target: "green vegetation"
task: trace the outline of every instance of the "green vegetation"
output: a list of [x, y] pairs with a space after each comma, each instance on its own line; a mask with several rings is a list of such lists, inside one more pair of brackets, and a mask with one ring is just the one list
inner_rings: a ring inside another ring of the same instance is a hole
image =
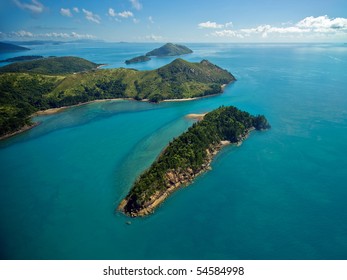
[[269, 124], [264, 116], [253, 116], [246, 112], [241, 111], [234, 107], [221, 107], [205, 115], [203, 120], [193, 124], [188, 130], [170, 143], [148, 170], [147, 170], [138, 178], [130, 192], [120, 205], [119, 209], [125, 213], [131, 216], [145, 215], [152, 211], [157, 201], [166, 196], [176, 188], [190, 182], [199, 174], [207, 168], [213, 156], [221, 147], [221, 142], [226, 140], [235, 143], [243, 140], [249, 131], [254, 128], [260, 130], [270, 128]]
[[130, 64], [144, 62], [151, 60], [151, 58], [147, 56], [137, 56], [139, 57], [135, 57], [129, 60], [126, 60], [125, 62], [126, 64]]
[[29, 48], [23, 47], [16, 45], [13, 44], [0, 42], [0, 52], [10, 52], [21, 51], [30, 50]]
[[65, 74], [91, 70], [96, 68], [100, 65], [84, 59], [76, 57], [49, 57], [47, 58], [39, 59], [28, 61], [13, 63], [0, 68], [0, 72], [4, 73], [7, 72], [23, 72], [40, 74], [53, 75]]
[[187, 47], [182, 45], [167, 43], [161, 47], [153, 50], [147, 53], [146, 56], [155, 56], [159, 57], [168, 56], [178, 56], [180, 55], [192, 53], [193, 51]]
[[2, 60], [0, 62], [12, 62], [25, 61], [39, 59], [43, 58], [43, 56], [38, 56], [33, 55], [29, 56], [19, 56]]
[[[137, 100], [147, 99], [152, 102], [158, 102], [165, 99], [190, 98], [223, 92], [221, 85], [230, 83], [236, 79], [230, 73], [216, 66], [205, 60], [200, 63], [190, 63], [181, 59], [178, 59], [159, 69], [148, 71], [140, 71], [122, 68], [116, 69], [100, 69], [72, 74], [51, 75], [45, 74], [35, 74], [31, 71], [27, 73], [6, 73], [0, 74], [0, 136], [19, 130], [23, 126], [30, 123], [30, 115], [40, 110], [68, 106], [99, 99], [118, 98], [133, 98]], [[66, 71], [72, 67], [70, 58], [63, 58], [56, 66], [54, 63], [54, 71], [49, 69], [52, 64], [52, 59], [41, 59], [22, 63], [41, 63], [35, 70], [44, 69], [47, 73], [55, 72], [59, 69]], [[86, 65], [85, 61], [73, 59], [73, 61], [81, 61], [80, 69]], [[5, 66], [0, 68], [3, 73], [9, 67]], [[87, 65], [97, 65], [88, 61]], [[18, 62], [7, 66], [19, 65]], [[44, 65], [45, 61], [50, 63]]]

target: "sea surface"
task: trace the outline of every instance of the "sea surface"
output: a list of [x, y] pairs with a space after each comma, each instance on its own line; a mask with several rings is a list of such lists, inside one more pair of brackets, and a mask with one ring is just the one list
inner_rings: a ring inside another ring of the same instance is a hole
[[[187, 102], [166, 102], [158, 104], [122, 100], [94, 103], [72, 108], [54, 115], [36, 117], [40, 125], [29, 131], [0, 142], [0, 259], [332, 259], [347, 259], [347, 44], [186, 44], [195, 52], [182, 58], [195, 62], [206, 59], [230, 71], [238, 79], [220, 95]], [[131, 219], [114, 210], [129, 190], [137, 176], [151, 165], [162, 149], [172, 140], [192, 125], [193, 121], [186, 118], [186, 114], [207, 112], [222, 105], [232, 105], [254, 114], [264, 114], [272, 125], [271, 130], [253, 133], [240, 147], [230, 146], [223, 149], [213, 161], [212, 170], [199, 177], [193, 184], [176, 192], [158, 208], [153, 215], [143, 218]], [[81, 44], [70, 44], [30, 46], [31, 51], [1, 55], [0, 59], [21, 55], [75, 55], [112, 67], [130, 67], [142, 70], [155, 69], [168, 63], [175, 58], [154, 58], [149, 62], [126, 66], [123, 61], [145, 53], [162, 44], [95, 43]]]

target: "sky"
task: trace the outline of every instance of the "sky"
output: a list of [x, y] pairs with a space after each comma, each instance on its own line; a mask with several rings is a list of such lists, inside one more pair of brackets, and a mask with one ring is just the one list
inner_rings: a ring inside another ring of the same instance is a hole
[[0, 0], [0, 40], [4, 41], [33, 40], [65, 40], [88, 39], [103, 40], [113, 42], [127, 41], [132, 42], [239, 42], [347, 42], [347, 0], [276, 0], [208, 0], [59, 0]]

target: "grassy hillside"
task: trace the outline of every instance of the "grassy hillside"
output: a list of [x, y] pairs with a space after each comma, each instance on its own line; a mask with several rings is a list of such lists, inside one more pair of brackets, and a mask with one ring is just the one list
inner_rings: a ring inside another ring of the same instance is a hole
[[89, 61], [81, 58], [75, 57], [49, 57], [47, 58], [37, 59], [29, 61], [18, 62], [10, 64], [0, 68], [0, 73], [11, 72], [22, 72], [42, 74], [65, 74], [91, 70], [97, 68], [98, 64]]
[[[221, 85], [229, 83], [236, 80], [231, 74], [205, 60], [200, 63], [192, 63], [179, 59], [159, 69], [148, 71], [140, 71], [122, 68], [114, 69], [101, 69], [71, 74], [55, 75], [27, 73], [6, 73], [0, 74], [0, 136], [18, 130], [23, 126], [30, 123], [30, 115], [39, 110], [62, 107], [99, 99], [116, 98], [133, 98], [137, 100], [146, 99], [153, 102], [158, 102], [164, 99], [173, 99], [197, 97], [223, 92]], [[65, 70], [70, 65], [61, 65]], [[70, 59], [64, 59], [65, 63]]]

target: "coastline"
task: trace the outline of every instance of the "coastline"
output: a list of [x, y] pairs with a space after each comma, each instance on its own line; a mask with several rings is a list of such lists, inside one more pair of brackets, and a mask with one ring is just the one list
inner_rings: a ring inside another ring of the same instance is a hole
[[26, 125], [24, 126], [20, 129], [14, 132], [6, 134], [0, 137], [0, 140], [4, 140], [11, 137], [19, 134], [29, 130], [39, 125], [41, 123], [37, 122], [30, 125]]
[[[73, 105], [56, 108], [50, 108], [45, 110], [41, 110], [34, 113], [29, 117], [49, 115], [55, 114], [66, 110], [67, 109], [75, 107], [94, 103], [110, 101], [123, 100], [131, 100], [145, 102], [149, 102], [148, 99], [137, 100], [134, 98], [113, 98], [109, 99], [99, 99], [85, 102]], [[219, 95], [223, 93], [225, 88], [228, 84], [221, 85], [222, 91], [221, 93], [214, 94], [205, 96], [188, 98], [178, 99], [165, 99], [159, 102], [179, 102], [192, 101], [215, 96]], [[41, 123], [35, 123], [34, 125], [28, 126], [23, 127], [17, 131], [6, 134], [0, 137], [0, 141], [6, 139], [31, 129], [40, 124]], [[186, 116], [189, 118], [200, 120], [204, 117], [200, 114], [190, 114]], [[106, 64], [102, 64], [97, 68], [108, 65]], [[200, 115], [196, 117], [195, 115]]]
[[[214, 147], [207, 150], [208, 155], [206, 161], [198, 172], [194, 173], [191, 169], [175, 171], [176, 170], [171, 170], [165, 174], [169, 182], [165, 191], [161, 193], [157, 192], [152, 196], [150, 201], [140, 211], [127, 213], [124, 208], [128, 202], [127, 197], [122, 200], [117, 208], [117, 210], [128, 216], [133, 217], [142, 217], [150, 214], [154, 212], [156, 208], [162, 204], [173, 192], [180, 188], [186, 187], [190, 185], [194, 180], [197, 177], [211, 169], [211, 164], [215, 156], [219, 153], [221, 149], [228, 145], [232, 144], [236, 144], [236, 146], [240, 146], [244, 140], [246, 140], [250, 134], [256, 128], [251, 127], [242, 135], [240, 135], [240, 140], [237, 142], [231, 142], [227, 140], [223, 140], [218, 144]], [[198, 114], [192, 114], [195, 115], [200, 115]]]

